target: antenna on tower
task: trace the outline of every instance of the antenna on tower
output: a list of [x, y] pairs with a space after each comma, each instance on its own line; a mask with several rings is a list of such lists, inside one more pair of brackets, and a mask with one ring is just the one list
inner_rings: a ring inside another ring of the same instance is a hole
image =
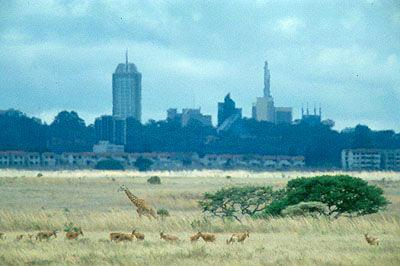
[[321, 114], [322, 112], [321, 111], [322, 107], [321, 109], [321, 103], [319, 103], [319, 116], [322, 117]]
[[126, 72], [128, 72], [128, 49], [126, 49], [126, 65], [125, 63]]
[[316, 110], [316, 103], [314, 101], [314, 116], [316, 116], [317, 115]]
[[304, 115], [304, 104], [302, 102], [301, 112], [303, 118]]
[[309, 115], [309, 105], [307, 101], [307, 105], [306, 114]]

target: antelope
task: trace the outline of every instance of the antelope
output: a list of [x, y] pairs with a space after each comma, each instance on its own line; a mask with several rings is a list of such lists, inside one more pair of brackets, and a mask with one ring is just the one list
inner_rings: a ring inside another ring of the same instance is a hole
[[79, 228], [78, 231], [74, 232], [66, 232], [66, 238], [70, 240], [74, 240], [75, 239], [80, 235], [84, 236], [83, 235], [83, 233], [81, 228]]
[[36, 235], [36, 240], [40, 240], [40, 241], [44, 239], [49, 240], [51, 236], [54, 236], [55, 239], [57, 237], [56, 232], [57, 234], [56, 230], [52, 230], [54, 231], [40, 232]]
[[35, 235], [31, 234], [28, 234], [29, 241], [30, 240], [32, 240], [32, 237]]
[[247, 231], [244, 233], [236, 233], [232, 234], [231, 238], [225, 242], [228, 244], [232, 243], [236, 241], [237, 242], [239, 242], [243, 244], [245, 240], [245, 239], [249, 237], [249, 232]]
[[200, 237], [201, 237], [201, 233], [199, 232], [195, 234], [190, 237], [190, 241], [193, 243], [193, 242], [197, 242]]
[[132, 234], [121, 234], [116, 240], [116, 242], [127, 241], [132, 241], [134, 237], [134, 235]]
[[162, 232], [160, 234], [160, 238], [166, 241], [171, 242], [175, 242], [179, 240], [180, 239], [176, 236], [172, 235], [167, 235]]
[[122, 233], [111, 233], [109, 234], [110, 240], [111, 241], [117, 241], [120, 236], [124, 234]]
[[144, 240], [145, 236], [143, 233], [138, 232], [137, 233], [135, 228], [132, 232], [132, 236], [133, 235], [135, 236], [137, 240]]
[[16, 238], [17, 241], [19, 241], [23, 239], [24, 235], [22, 233], [21, 235], [17, 235]]
[[379, 245], [379, 239], [376, 237], [368, 236], [368, 234], [364, 234], [365, 238], [368, 243], [368, 244], [373, 245]]
[[208, 233], [204, 233], [200, 232], [198, 233], [202, 239], [206, 242], [214, 242], [216, 240], [216, 236], [214, 234]]

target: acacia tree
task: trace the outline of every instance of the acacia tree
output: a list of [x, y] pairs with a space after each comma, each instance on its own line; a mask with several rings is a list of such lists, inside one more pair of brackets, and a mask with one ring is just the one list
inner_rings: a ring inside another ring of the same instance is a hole
[[233, 218], [239, 221], [241, 216], [254, 216], [264, 211], [269, 204], [275, 199], [282, 197], [282, 191], [273, 191], [272, 186], [246, 186], [244, 187], [237, 187], [223, 188], [213, 193], [204, 193], [203, 198], [199, 203], [204, 213], [208, 213], [214, 216], [221, 217], [222, 219], [227, 218]]
[[354, 177], [346, 175], [337, 175], [335, 176], [317, 176], [310, 178], [297, 178], [289, 181], [286, 188], [286, 196], [281, 199], [274, 201], [266, 210], [266, 215], [280, 215], [283, 209], [289, 206], [298, 204], [301, 202], [322, 202], [328, 206], [328, 210], [327, 215], [336, 218], [342, 215], [357, 216], [375, 213], [383, 209], [389, 203], [383, 195], [383, 190], [373, 185], [369, 185], [367, 181]]

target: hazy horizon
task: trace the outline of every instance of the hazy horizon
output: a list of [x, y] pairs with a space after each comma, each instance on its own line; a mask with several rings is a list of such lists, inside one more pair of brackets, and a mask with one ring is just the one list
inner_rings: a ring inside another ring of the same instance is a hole
[[116, 2], [98, 1], [0, 1], [1, 22], [0, 27], [0, 88], [2, 93], [0, 109], [14, 108], [49, 122], [62, 110], [75, 110], [89, 125], [97, 115], [111, 114], [112, 100], [111, 78], [117, 64], [125, 61], [125, 50], [129, 49], [129, 61], [135, 64], [143, 76], [142, 91], [143, 121], [164, 119], [168, 108], [200, 107], [204, 113], [212, 115], [215, 124], [218, 103], [229, 92], [246, 117], [251, 117], [251, 107], [256, 98], [263, 95], [263, 61], [268, 60], [271, 73], [271, 90], [276, 106], [293, 106], [295, 119], [300, 117], [300, 109], [308, 102], [311, 110], [321, 103], [323, 119], [334, 119], [337, 129], [364, 124], [373, 129], [400, 129], [400, 1], [371, 1], [254, 1], [217, 2], [173, 1], [120, 1]]

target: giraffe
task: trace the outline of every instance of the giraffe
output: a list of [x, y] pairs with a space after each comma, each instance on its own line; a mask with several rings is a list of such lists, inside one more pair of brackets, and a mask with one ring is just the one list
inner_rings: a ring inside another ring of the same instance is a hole
[[152, 208], [146, 203], [144, 199], [139, 198], [131, 193], [129, 189], [124, 185], [123, 185], [117, 190], [120, 191], [124, 191], [129, 199], [134, 204], [137, 209], [137, 212], [139, 216], [140, 219], [142, 215], [144, 215], [150, 218], [155, 218], [157, 219], [156, 213], [153, 208]]

